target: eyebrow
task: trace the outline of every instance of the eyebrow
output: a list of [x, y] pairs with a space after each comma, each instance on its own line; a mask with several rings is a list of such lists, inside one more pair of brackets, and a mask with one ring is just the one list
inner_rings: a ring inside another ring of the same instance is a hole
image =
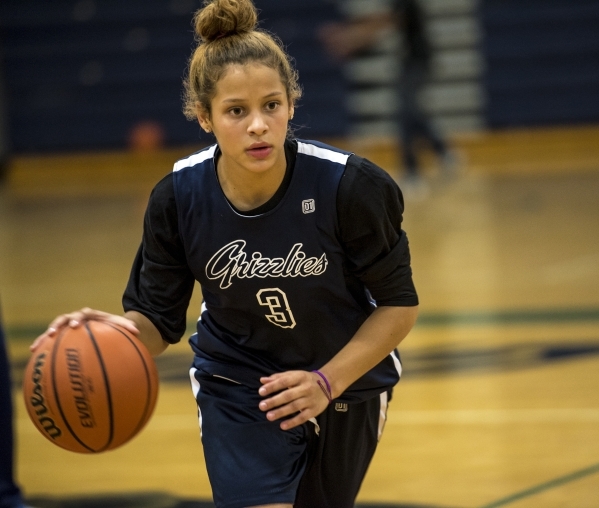
[[[221, 102], [226, 103], [233, 103], [242, 102], [246, 99], [238, 98], [228, 98], [230, 99], [225, 99]], [[275, 91], [270, 93], [263, 97], [263, 99], [271, 98], [277, 96], [283, 95], [283, 92], [277, 91]]]

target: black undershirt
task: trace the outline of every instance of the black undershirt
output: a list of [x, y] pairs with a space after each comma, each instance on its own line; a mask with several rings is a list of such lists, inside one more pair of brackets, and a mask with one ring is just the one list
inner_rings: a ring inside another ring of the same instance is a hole
[[[403, 197], [397, 185], [385, 171], [366, 159], [351, 154], [339, 185], [337, 198], [338, 231], [340, 242], [345, 250], [348, 285], [357, 280], [366, 286], [379, 306], [418, 306], [418, 299], [412, 278], [407, 237], [401, 229], [403, 209]], [[123, 298], [124, 311], [135, 310], [145, 315], [158, 329], [165, 341], [172, 343], [179, 341], [186, 328], [186, 315], [195, 280], [187, 264], [184, 248], [180, 237], [172, 172], [161, 180], [152, 191], [144, 219], [144, 233]], [[285, 176], [278, 190], [266, 203], [250, 211], [237, 211], [243, 215], [252, 216], [265, 213], [276, 207], [286, 193], [292, 177], [297, 153], [297, 141], [285, 141], [285, 152], [287, 164]]]

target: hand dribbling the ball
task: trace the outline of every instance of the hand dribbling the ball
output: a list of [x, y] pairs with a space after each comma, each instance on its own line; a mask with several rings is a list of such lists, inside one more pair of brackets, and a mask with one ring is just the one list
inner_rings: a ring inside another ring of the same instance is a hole
[[139, 335], [139, 330], [133, 321], [125, 317], [85, 307], [77, 311], [60, 315], [52, 321], [44, 333], [37, 337], [30, 347], [30, 351], [34, 352], [47, 340], [55, 337], [66, 327], [76, 328], [91, 320], [106, 322], [121, 326], [126, 330], [135, 335]]

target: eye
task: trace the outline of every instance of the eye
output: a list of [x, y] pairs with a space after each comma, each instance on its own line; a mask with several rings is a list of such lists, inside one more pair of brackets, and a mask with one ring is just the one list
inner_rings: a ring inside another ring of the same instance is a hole
[[280, 105], [280, 103], [276, 101], [271, 101], [266, 104], [266, 109], [269, 111], [275, 111]]
[[234, 107], [229, 109], [229, 113], [233, 116], [241, 116], [243, 112], [243, 109], [240, 107]]

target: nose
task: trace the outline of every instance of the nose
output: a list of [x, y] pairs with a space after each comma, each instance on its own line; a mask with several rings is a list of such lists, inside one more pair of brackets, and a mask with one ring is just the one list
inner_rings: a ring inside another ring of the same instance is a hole
[[250, 121], [248, 125], [248, 133], [259, 136], [264, 134], [268, 130], [268, 126], [263, 115], [260, 111], [250, 115]]

